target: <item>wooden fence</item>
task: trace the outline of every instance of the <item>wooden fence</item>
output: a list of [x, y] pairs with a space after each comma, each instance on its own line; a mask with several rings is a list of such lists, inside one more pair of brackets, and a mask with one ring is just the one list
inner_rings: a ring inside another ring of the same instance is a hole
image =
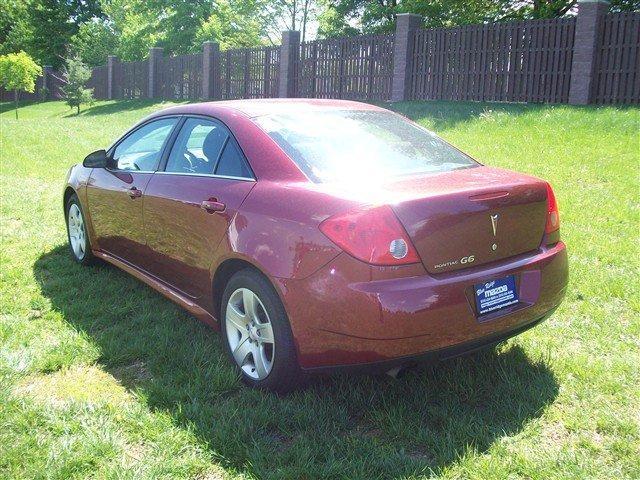
[[[160, 58], [155, 67], [155, 72], [157, 84], [157, 91], [154, 96], [165, 99], [179, 100], [196, 99], [201, 98], [202, 94], [202, 55], [180, 55], [182, 56]], [[144, 79], [148, 81], [147, 75]]]
[[92, 69], [92, 75], [90, 79], [87, 83], [87, 88], [93, 89], [93, 93], [95, 98], [108, 98], [108, 92], [107, 88], [108, 82], [108, 72], [106, 66], [100, 66]]
[[414, 99], [428, 99], [564, 103], [568, 101], [575, 25], [575, 18], [514, 22], [486, 25], [475, 25], [446, 29], [419, 30], [414, 33], [413, 64], [410, 96]]
[[129, 62], [116, 62], [113, 71], [113, 96], [116, 98], [131, 99], [148, 97], [148, 81], [149, 69], [148, 60], [143, 61]]
[[[206, 42], [202, 54], [164, 57], [160, 48], [152, 48], [148, 60], [136, 62], [121, 62], [110, 56], [108, 64], [94, 69], [89, 84], [96, 98], [224, 99], [281, 97], [338, 98], [370, 101], [429, 100], [451, 100], [562, 103], [580, 104], [640, 103], [640, 13], [608, 13], [608, 3], [601, 1], [580, 1], [577, 16], [545, 20], [531, 20], [435, 29], [420, 29], [421, 18], [410, 14], [397, 15], [396, 33], [300, 42], [298, 32], [284, 32], [282, 46], [235, 49], [220, 52], [217, 44]], [[52, 98], [59, 97], [60, 75], [45, 68], [46, 76], [37, 83]], [[1, 92], [2, 99], [11, 100], [11, 93]]]
[[639, 103], [640, 95], [640, 13], [608, 14], [603, 21], [601, 38], [598, 47], [598, 58], [594, 97], [596, 103]]
[[217, 90], [221, 99], [260, 98], [277, 97], [278, 73], [280, 53], [279, 47], [261, 47], [256, 48], [234, 49], [225, 51], [220, 54], [219, 69], [219, 79], [215, 78], [215, 68], [211, 75], [214, 75], [213, 82], [219, 81]]
[[305, 42], [300, 45], [299, 61], [296, 66], [295, 73], [296, 96], [316, 98], [340, 98], [358, 100], [389, 100], [393, 75], [393, 34], [388, 35], [375, 35]]

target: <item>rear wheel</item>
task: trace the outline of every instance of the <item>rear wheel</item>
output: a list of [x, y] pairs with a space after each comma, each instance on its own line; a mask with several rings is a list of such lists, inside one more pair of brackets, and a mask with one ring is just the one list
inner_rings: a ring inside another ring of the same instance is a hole
[[227, 353], [238, 369], [245, 383], [249, 386], [282, 392], [288, 391], [300, 384], [301, 374], [298, 366], [292, 334], [285, 310], [274, 288], [263, 275], [251, 269], [246, 269], [234, 274], [227, 284], [223, 296], [220, 315], [222, 336]]
[[75, 261], [83, 265], [87, 265], [94, 262], [95, 258], [91, 251], [91, 248], [87, 232], [85, 220], [79, 200], [77, 196], [73, 193], [67, 201], [66, 210], [66, 219], [68, 236], [70, 251]]

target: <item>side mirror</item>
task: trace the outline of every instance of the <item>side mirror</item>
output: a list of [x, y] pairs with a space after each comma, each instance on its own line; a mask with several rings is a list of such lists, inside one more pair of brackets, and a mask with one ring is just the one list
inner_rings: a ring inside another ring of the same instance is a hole
[[89, 168], [106, 168], [108, 164], [109, 159], [105, 150], [101, 149], [91, 153], [83, 159], [83, 166]]

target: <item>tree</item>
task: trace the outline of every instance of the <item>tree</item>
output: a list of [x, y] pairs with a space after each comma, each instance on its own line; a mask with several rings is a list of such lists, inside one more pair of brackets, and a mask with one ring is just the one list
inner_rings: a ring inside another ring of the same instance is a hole
[[[414, 13], [423, 17], [423, 26], [429, 28], [486, 23], [514, 19], [554, 18], [574, 14], [576, 10], [577, 0], [391, 0], [323, 0], [328, 3], [319, 18], [319, 37], [331, 37], [367, 33], [390, 32], [394, 30], [396, 14], [401, 13]], [[615, 12], [624, 11], [636, 11], [640, 9], [640, 2], [636, 0], [612, 0], [610, 10]]]
[[109, 22], [103, 19], [95, 19], [81, 25], [77, 33], [71, 38], [70, 45], [71, 54], [80, 57], [84, 63], [91, 67], [99, 66], [106, 64], [108, 55], [115, 54], [119, 45], [118, 36]]
[[93, 89], [85, 88], [85, 84], [91, 77], [91, 70], [83, 63], [79, 57], [75, 56], [66, 60], [66, 65], [64, 73], [66, 84], [62, 89], [66, 102], [71, 108], [76, 107], [79, 115], [81, 104], [86, 103], [92, 104], [93, 100]]
[[620, 12], [628, 11], [632, 12], [636, 12], [640, 11], [640, 0], [611, 0], [610, 5], [610, 11], [615, 13]]
[[428, 28], [443, 27], [496, 21], [509, 16], [512, 12], [511, 6], [523, 3], [527, 1], [516, 2], [512, 0], [438, 0], [426, 2], [422, 0], [378, 0], [374, 1], [362, 0], [330, 0], [325, 10], [320, 16], [319, 27], [319, 36], [326, 37], [372, 33], [391, 32], [395, 27], [395, 18], [398, 13], [414, 13], [420, 15], [423, 19], [423, 26]]
[[26, 50], [31, 43], [32, 34], [28, 19], [27, 3], [23, 0], [4, 0], [0, 5], [0, 55], [10, 53], [14, 53], [21, 50]]
[[20, 91], [32, 93], [35, 89], [35, 81], [38, 76], [43, 74], [41, 67], [34, 62], [32, 58], [23, 51], [0, 56], [0, 83], [5, 89], [14, 91], [15, 109], [16, 120], [18, 117], [18, 97]]
[[200, 26], [196, 32], [191, 51], [200, 51], [203, 41], [214, 41], [218, 42], [223, 50], [234, 48], [251, 47], [259, 45], [263, 42], [261, 25], [259, 19], [254, 16], [240, 12], [236, 9], [227, 1], [220, 1], [215, 12], [208, 17]]
[[27, 7], [26, 12], [26, 19], [30, 33], [29, 43], [25, 46], [25, 50], [29, 53], [39, 62], [44, 65], [50, 65], [57, 68], [63, 65], [70, 39], [78, 30], [79, 26], [93, 18], [102, 16], [102, 12], [97, 0], [26, 0]]
[[[520, 13], [519, 17], [530, 18], [554, 18], [563, 16], [569, 14], [575, 13], [577, 9], [577, 0], [524, 0], [514, 7], [514, 11]], [[610, 3], [610, 11], [615, 12], [632, 11], [636, 11], [640, 10], [640, 2], [637, 0], [612, 0]]]
[[275, 2], [267, 0], [263, 2], [263, 7], [261, 13], [262, 22], [264, 25], [264, 33], [272, 44], [279, 44], [282, 30], [297, 30], [301, 32], [301, 40], [305, 41], [309, 35], [309, 26], [316, 21], [322, 6], [322, 0], [282, 0]]

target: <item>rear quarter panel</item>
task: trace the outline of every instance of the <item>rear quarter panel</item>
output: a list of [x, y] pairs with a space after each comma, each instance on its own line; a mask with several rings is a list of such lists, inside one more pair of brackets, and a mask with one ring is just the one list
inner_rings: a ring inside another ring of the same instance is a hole
[[336, 257], [340, 252], [339, 248], [320, 232], [318, 224], [330, 215], [349, 208], [350, 203], [323, 193], [308, 191], [303, 185], [274, 183], [260, 180], [245, 200], [240, 210], [232, 220], [228, 232], [219, 248], [217, 258], [213, 270], [226, 259], [235, 257], [245, 259], [271, 277], [297, 279], [306, 278]]

